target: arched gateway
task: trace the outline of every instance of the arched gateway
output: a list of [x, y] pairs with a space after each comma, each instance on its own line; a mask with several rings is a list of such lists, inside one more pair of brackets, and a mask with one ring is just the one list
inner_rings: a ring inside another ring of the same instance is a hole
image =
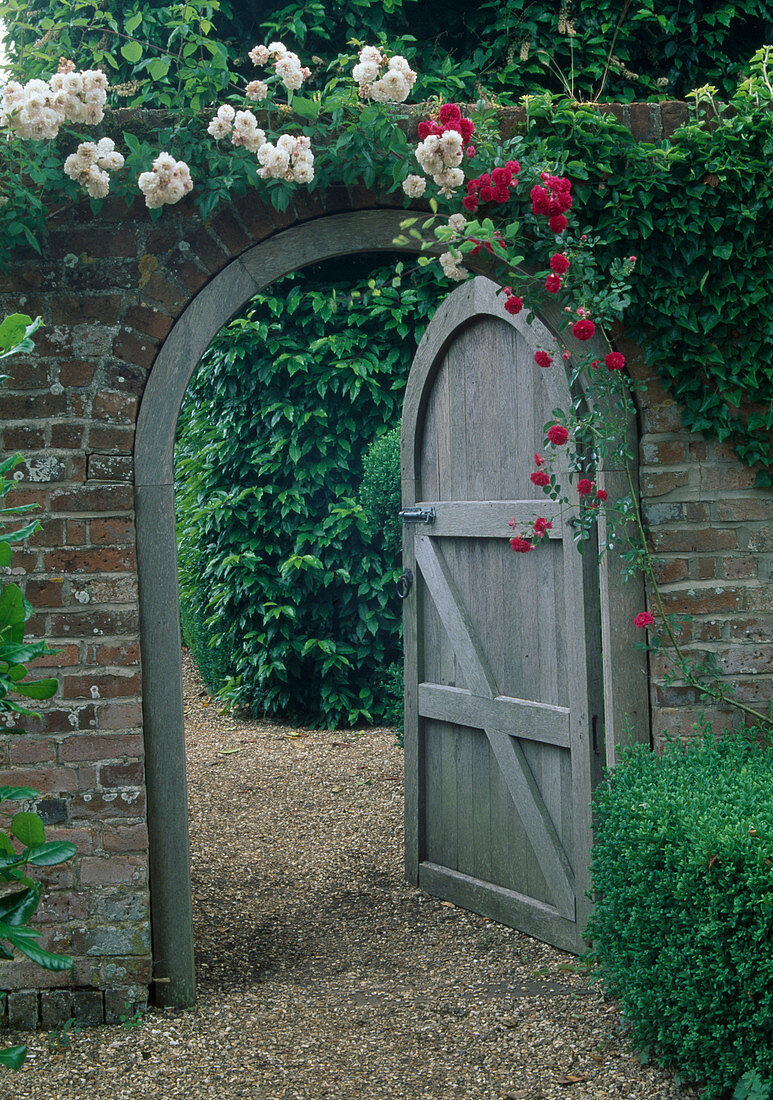
[[[41, 504], [44, 531], [25, 562], [28, 596], [38, 611], [34, 632], [64, 646], [60, 664], [61, 689], [44, 718], [24, 739], [7, 739], [3, 782], [35, 786], [52, 832], [76, 839], [80, 849], [69, 875], [52, 876], [47, 943], [76, 957], [72, 974], [48, 974], [0, 962], [0, 987], [9, 990], [9, 1016], [21, 1023], [116, 1016], [152, 986], [157, 1003], [186, 1004], [195, 996], [194, 979], [173, 492], [173, 447], [178, 413], [188, 380], [210, 341], [235, 312], [268, 283], [294, 270], [338, 255], [394, 250], [404, 212], [344, 196], [284, 218], [244, 201], [209, 223], [172, 210], [168, 222], [129, 221], [115, 211], [86, 233], [77, 218], [54, 233], [46, 261], [19, 264], [3, 284], [0, 306], [43, 314], [47, 326], [32, 359], [15, 370], [2, 401], [3, 449], [25, 451], [25, 498]], [[457, 858], [432, 839], [449, 821], [416, 816], [438, 802], [432, 772], [448, 748], [433, 756], [415, 727], [407, 742], [407, 867], [412, 880], [571, 948], [578, 942], [589, 829], [588, 794], [604, 752], [603, 727], [609, 759], [627, 716], [643, 738], [649, 735], [646, 679], [626, 628], [642, 594], [621, 584], [613, 561], [585, 578], [585, 597], [555, 613], [582, 618], [580, 636], [593, 639], [591, 655], [562, 669], [545, 659], [542, 684], [531, 694], [505, 677], [500, 687], [475, 660], [457, 681], [443, 672], [451, 653], [436, 632], [439, 660], [431, 691], [417, 665], [412, 687], [422, 721], [484, 731], [505, 779], [490, 796], [490, 812], [517, 820], [543, 869], [523, 867], [522, 882], [504, 878], [501, 844], [486, 898], [478, 894], [488, 860], [477, 832], [475, 861]], [[518, 403], [513, 356], [521, 379], [527, 376], [528, 327], [505, 318], [491, 284], [481, 278], [449, 295], [418, 354], [407, 396], [412, 415], [422, 413], [439, 365], [487, 341], [486, 401], [495, 402], [501, 377], [503, 401]], [[447, 589], [429, 527], [416, 561], [417, 588]], [[517, 739], [505, 727], [518, 709], [557, 719], [541, 742], [520, 724]], [[504, 531], [488, 532], [494, 514], [480, 518], [482, 540], [502, 541], [513, 498], [500, 486], [493, 490], [480, 489], [504, 504]], [[476, 645], [458, 634], [461, 612], [443, 625], [462, 666]], [[467, 379], [462, 403], [480, 402], [474, 353], [459, 376]], [[474, 690], [462, 715], [445, 710], [451, 687]], [[575, 697], [571, 734], [560, 678]], [[489, 622], [507, 622], [513, 611], [491, 604]], [[579, 569], [570, 546], [563, 555], [573, 576]], [[438, 501], [456, 490], [438, 482], [433, 491]], [[559, 319], [548, 314], [540, 322], [556, 333]], [[558, 695], [543, 699], [552, 676]], [[522, 921], [524, 905], [539, 919]], [[605, 472], [613, 492], [618, 472]], [[466, 843], [459, 824], [456, 849]]]

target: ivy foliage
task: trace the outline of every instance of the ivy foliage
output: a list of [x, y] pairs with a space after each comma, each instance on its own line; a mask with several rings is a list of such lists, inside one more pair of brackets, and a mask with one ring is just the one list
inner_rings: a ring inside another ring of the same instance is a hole
[[400, 655], [399, 606], [394, 583], [401, 565], [369, 523], [357, 496], [366, 445], [389, 431], [399, 419], [411, 357], [440, 291], [435, 277], [425, 272], [378, 268], [355, 282], [338, 260], [283, 280], [253, 300], [243, 316], [231, 322], [213, 342], [189, 387], [179, 422], [176, 460], [183, 621], [194, 652], [211, 654], [201, 664], [213, 690], [232, 705], [332, 727], [383, 721], [391, 704], [387, 688]]
[[[638, 340], [680, 406], [686, 427], [731, 442], [746, 465], [762, 464], [757, 484], [771, 485], [773, 409], [770, 366], [773, 361], [773, 258], [767, 244], [773, 225], [773, 179], [769, 171], [773, 144], [773, 118], [768, 101], [758, 104], [746, 94], [737, 96], [731, 112], [710, 101], [667, 142], [638, 144], [623, 124], [595, 110], [546, 97], [533, 101], [530, 134], [547, 162], [559, 165], [571, 177], [585, 232], [594, 239], [600, 269], [608, 268], [616, 256], [635, 254], [638, 267], [625, 320], [627, 332]], [[707, 110], [712, 116], [711, 127], [704, 122]]]
[[617, 0], [564, 0], [560, 3], [486, 0], [474, 6], [459, 0], [301, 0], [256, 4], [243, 0], [192, 0], [125, 4], [116, 0], [1, 0], [0, 15], [8, 22], [11, 59], [31, 76], [49, 72], [63, 54], [82, 66], [93, 64], [112, 70], [131, 104], [173, 107], [183, 85], [199, 84], [210, 92], [225, 88], [232, 78], [252, 71], [245, 54], [256, 42], [280, 37], [296, 44], [319, 70], [336, 65], [341, 55], [349, 55], [352, 43], [385, 42], [409, 58], [420, 75], [416, 99], [436, 95], [473, 101], [483, 92], [503, 103], [514, 103], [525, 93], [567, 91], [580, 100], [602, 95], [608, 99], [682, 98], [695, 86], [711, 82], [724, 94], [732, 94], [744, 63], [761, 42], [773, 40], [773, 13], [767, 0]]
[[685, 747], [673, 742], [661, 757], [637, 745], [600, 787], [596, 799], [597, 829], [593, 857], [595, 912], [588, 929], [608, 987], [619, 999], [635, 1045], [678, 1069], [681, 1075], [706, 1084], [705, 1097], [729, 1096], [767, 1098], [773, 1078], [771, 1023], [773, 1016], [773, 958], [769, 949], [773, 930], [773, 894], [770, 870], [773, 859], [773, 749], [761, 749], [749, 740], [731, 737], [721, 742], [698, 738]]

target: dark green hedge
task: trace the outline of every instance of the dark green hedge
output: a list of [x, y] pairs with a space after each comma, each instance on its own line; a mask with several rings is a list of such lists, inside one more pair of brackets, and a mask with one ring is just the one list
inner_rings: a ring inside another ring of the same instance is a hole
[[706, 1083], [705, 1097], [717, 1097], [737, 1085], [743, 1076], [773, 1079], [773, 754], [738, 737], [719, 742], [708, 737], [684, 746], [672, 743], [660, 758], [641, 746], [629, 752], [601, 788], [596, 800], [597, 828], [593, 859], [595, 912], [588, 929], [608, 987], [619, 999], [635, 1045], [676, 1066], [682, 1076]]
[[209, 685], [231, 704], [331, 727], [383, 721], [394, 717], [394, 675], [401, 656], [399, 626], [401, 610], [393, 584], [400, 568], [399, 547], [386, 543], [383, 518], [374, 530], [357, 500], [366, 446], [397, 423], [413, 351], [440, 292], [436, 277], [428, 271], [380, 268], [366, 277], [346, 275], [346, 264], [284, 279], [253, 301], [243, 317], [230, 323], [215, 340], [190, 385], [180, 419], [176, 460], [183, 628]]

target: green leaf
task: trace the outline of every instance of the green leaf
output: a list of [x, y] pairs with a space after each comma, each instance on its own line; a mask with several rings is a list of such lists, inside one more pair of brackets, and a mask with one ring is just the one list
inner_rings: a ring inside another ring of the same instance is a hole
[[44, 844], [45, 840], [45, 830], [41, 819], [37, 813], [31, 812], [21, 812], [14, 815], [11, 824], [11, 832], [21, 843], [30, 848]]
[[147, 71], [149, 75], [154, 81], [158, 81], [164, 78], [168, 74], [170, 67], [170, 62], [168, 58], [152, 58], [147, 65]]
[[125, 30], [128, 34], [132, 34], [140, 25], [142, 21], [142, 12], [136, 13], [126, 20], [125, 26]]
[[321, 105], [320, 101], [305, 97], [299, 96], [295, 93], [292, 100], [292, 111], [303, 118], [313, 120], [317, 118], [319, 114]]
[[12, 800], [27, 800], [39, 797], [39, 792], [33, 788], [18, 786], [2, 786], [0, 789], [0, 803]]
[[16, 1046], [8, 1047], [0, 1050], [0, 1064], [10, 1069], [17, 1070], [21, 1067], [25, 1059], [27, 1053], [27, 1049], [26, 1045], [18, 1045]]
[[24, 697], [38, 700], [51, 698], [55, 693], [59, 685], [57, 678], [47, 678], [26, 683], [21, 681], [15, 683], [13, 690]]
[[0, 324], [0, 350], [6, 352], [20, 344], [27, 334], [27, 328], [33, 324], [32, 320], [29, 316], [22, 314], [13, 314], [6, 317]]
[[12, 559], [12, 550], [10, 545], [5, 541], [0, 543], [0, 568], [4, 568], [8, 566]]
[[131, 41], [121, 45], [120, 52], [125, 60], [132, 64], [139, 62], [142, 57], [143, 52], [142, 47], [139, 42]]
[[0, 921], [12, 926], [19, 926], [27, 923], [33, 916], [38, 906], [40, 898], [40, 886], [17, 891], [0, 897]]
[[26, 861], [36, 866], [53, 866], [64, 862], [73, 857], [77, 850], [75, 845], [69, 842], [48, 842], [29, 849], [26, 853]]

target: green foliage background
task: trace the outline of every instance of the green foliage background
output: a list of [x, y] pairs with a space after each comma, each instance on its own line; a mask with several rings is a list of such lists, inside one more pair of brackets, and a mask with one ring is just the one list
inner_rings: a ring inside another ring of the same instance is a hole
[[651, 1050], [662, 1062], [674, 1065], [684, 1077], [707, 1083], [706, 1098], [718, 1097], [752, 1075], [769, 1082], [773, 1079], [773, 958], [770, 951], [773, 922], [771, 863], [773, 859], [773, 752], [738, 738], [717, 741], [697, 739], [686, 747], [674, 742], [660, 758], [638, 745], [599, 788], [596, 801], [597, 826], [593, 860], [595, 911], [587, 932], [601, 961], [606, 984], [620, 1000], [622, 1012], [630, 1024], [632, 1041], [638, 1049]]
[[399, 608], [394, 582], [400, 568], [399, 556], [357, 500], [366, 445], [389, 431], [400, 418], [403, 391], [413, 352], [440, 291], [433, 273], [381, 267], [366, 276], [337, 264], [290, 277], [254, 299], [246, 313], [223, 330], [205, 356], [189, 388], [179, 422], [176, 464], [183, 629], [208, 684], [232, 704], [331, 726], [383, 721], [394, 708], [391, 666], [400, 660]]

